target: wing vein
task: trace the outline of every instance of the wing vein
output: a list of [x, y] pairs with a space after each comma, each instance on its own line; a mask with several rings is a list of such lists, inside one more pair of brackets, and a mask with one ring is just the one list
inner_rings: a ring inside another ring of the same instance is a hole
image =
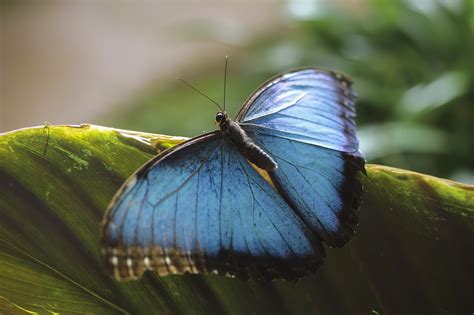
[[[297, 189], [292, 182], [291, 182], [286, 174], [287, 173], [281, 172], [281, 176], [283, 176], [286, 178], [286, 182], [292, 187], [295, 192], [299, 191]], [[315, 217], [321, 227], [322, 230], [328, 235], [329, 235], [328, 231], [326, 230], [324, 226], [320, 220], [318, 216], [315, 215]], [[305, 199], [301, 199], [301, 202], [305, 205], [306, 209], [310, 210], [311, 209], [306, 202]], [[304, 221], [305, 221], [304, 218], [300, 218]], [[296, 210], [292, 208], [294, 212]], [[297, 213], [299, 216], [301, 215]]]
[[223, 142], [224, 144], [224, 139], [221, 146], [221, 177], [220, 186], [219, 205], [219, 216], [218, 214], [219, 220], [219, 225], [218, 223], [219, 229], [219, 233], [220, 247], [222, 248], [222, 221], [222, 202], [224, 178], [224, 162], [225, 156]]
[[[322, 197], [322, 196], [318, 190], [319, 189], [314, 189], [314, 190], [321, 198], [328, 207], [333, 213], [337, 218], [338, 216], [338, 215], [334, 210], [330, 204], [328, 203], [326, 199]], [[311, 187], [312, 187], [311, 183], [309, 181], [297, 167], [295, 167], [295, 169], [301, 176], [307, 184]]]
[[[295, 257], [297, 257], [296, 253], [294, 252], [292, 247], [290, 246], [286, 240], [286, 238], [282, 235], [281, 231], [277, 228], [275, 224], [265, 209], [262, 205], [255, 197], [250, 181], [250, 177], [247, 172], [242, 165], [242, 162], [240, 161], [242, 168], [246, 174], [250, 189], [252, 193], [252, 195], [254, 199], [259, 205], [271, 223], [274, 228], [278, 233], [283, 241], [287, 246], [290, 251], [292, 252]], [[259, 184], [254, 181], [254, 182], [262, 191], [263, 192], [268, 195], [263, 187]]]
[[255, 235], [256, 235], [261, 247], [262, 247], [266, 254], [266, 255], [271, 256], [271, 255], [266, 247], [264, 242], [263, 242], [258, 230], [254, 228], [257, 226], [255, 219], [255, 204], [256, 200], [255, 195], [251, 187], [251, 183], [248, 174], [244, 168], [242, 161], [238, 161], [241, 166], [241, 167], [245, 174], [246, 179], [252, 196], [252, 226], [255, 231]]

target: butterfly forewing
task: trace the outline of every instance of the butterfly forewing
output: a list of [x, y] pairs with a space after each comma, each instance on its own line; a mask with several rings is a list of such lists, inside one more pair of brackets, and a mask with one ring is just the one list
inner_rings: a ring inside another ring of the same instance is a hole
[[311, 233], [283, 199], [253, 168], [226, 137], [218, 132], [191, 140], [156, 158], [137, 173], [111, 207], [103, 229], [104, 249], [107, 266], [117, 279], [133, 279], [139, 277], [146, 269], [158, 271], [159, 275], [204, 272], [248, 276], [249, 270], [256, 271], [265, 278], [272, 278], [278, 275], [290, 277], [301, 276], [319, 265], [324, 254], [319, 241], [312, 238]]
[[283, 75], [271, 80], [251, 96], [237, 116], [237, 120], [243, 125], [256, 125], [279, 134], [283, 137], [345, 152], [358, 152], [358, 141], [355, 134], [355, 94], [351, 87], [351, 81], [344, 75], [328, 71], [316, 69], [305, 69]]

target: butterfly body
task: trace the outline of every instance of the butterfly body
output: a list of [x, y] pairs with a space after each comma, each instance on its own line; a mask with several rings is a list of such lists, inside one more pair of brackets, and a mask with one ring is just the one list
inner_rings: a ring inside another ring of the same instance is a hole
[[228, 113], [220, 111], [216, 115], [216, 123], [224, 134], [229, 137], [243, 155], [251, 162], [260, 168], [269, 171], [273, 171], [277, 168], [277, 164], [272, 157], [257, 145], [253, 141], [246, 133], [238, 123], [228, 118]]
[[[357, 222], [356, 214], [362, 190], [356, 174], [364, 171], [364, 162], [355, 133], [355, 97], [348, 78], [335, 72], [317, 69], [303, 69], [278, 76], [267, 82], [250, 97], [234, 120], [230, 119], [225, 111], [219, 111], [216, 115], [217, 130], [189, 140], [156, 156], [130, 177], [113, 198], [105, 215], [102, 227], [102, 247], [107, 269], [118, 280], [138, 279], [146, 270], [156, 271], [159, 275], [215, 272], [221, 275], [236, 275], [241, 277], [284, 278], [294, 279], [316, 270], [322, 263], [325, 252], [323, 244], [333, 247], [343, 246], [352, 238]], [[268, 171], [271, 183], [261, 176], [255, 167]]]

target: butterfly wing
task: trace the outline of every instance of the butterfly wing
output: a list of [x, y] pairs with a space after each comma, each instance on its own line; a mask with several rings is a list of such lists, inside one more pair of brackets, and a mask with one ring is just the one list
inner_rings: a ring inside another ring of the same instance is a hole
[[362, 187], [357, 179], [357, 173], [364, 170], [364, 159], [358, 149], [358, 142], [355, 132], [355, 94], [351, 87], [351, 81], [343, 75], [333, 72], [315, 69], [305, 69], [280, 76], [271, 80], [252, 95], [237, 117], [242, 127], [255, 142], [278, 162], [278, 169], [270, 175], [280, 193], [310, 228], [314, 232], [330, 246], [342, 246], [352, 237], [357, 219], [355, 213], [358, 207]]
[[358, 142], [355, 132], [355, 104], [356, 96], [351, 87], [350, 79], [339, 73], [317, 69], [305, 69], [282, 75], [270, 80], [255, 92], [247, 101], [237, 116], [236, 120], [243, 125], [252, 125], [261, 127], [282, 138], [290, 139], [344, 152], [355, 153], [358, 149]]
[[171, 274], [209, 272], [245, 276], [254, 271], [268, 278], [279, 276], [295, 277], [316, 269], [320, 265], [324, 252], [318, 239], [312, 239], [312, 235], [279, 194], [260, 176], [222, 133], [214, 132], [193, 139], [159, 155], [148, 163], [127, 181], [112, 202], [106, 214], [103, 226], [103, 250], [108, 268], [117, 279], [131, 279], [140, 277], [145, 270], [155, 270], [161, 275]]

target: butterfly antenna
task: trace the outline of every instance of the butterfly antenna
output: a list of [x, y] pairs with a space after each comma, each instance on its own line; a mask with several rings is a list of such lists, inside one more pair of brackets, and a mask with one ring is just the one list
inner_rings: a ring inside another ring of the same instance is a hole
[[192, 89], [213, 103], [217, 106], [218, 106], [221, 111], [224, 111], [222, 107], [215, 101], [196, 88], [187, 82], [179, 78], [176, 79], [178, 80]]
[[226, 104], [226, 85], [227, 71], [228, 61], [228, 57], [226, 54], [225, 60], [225, 64], [224, 81], [224, 100], [223, 104], [224, 110], [225, 112]]

